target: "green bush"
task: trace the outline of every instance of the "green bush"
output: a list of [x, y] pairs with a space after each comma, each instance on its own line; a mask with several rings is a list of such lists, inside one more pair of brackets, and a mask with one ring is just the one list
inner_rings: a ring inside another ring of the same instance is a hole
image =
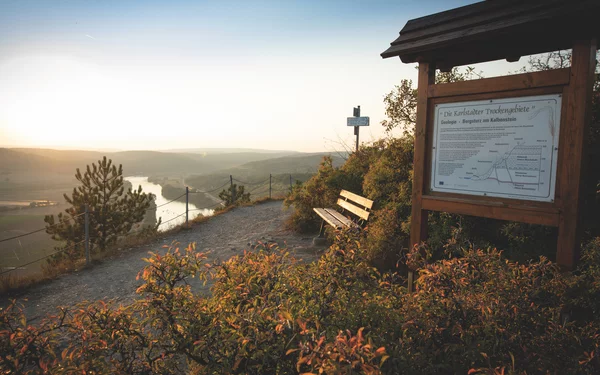
[[[46, 373], [209, 374], [293, 374], [302, 373], [345, 374], [593, 374], [600, 372], [600, 331], [597, 316], [598, 301], [600, 238], [595, 239], [586, 248], [580, 270], [573, 274], [561, 274], [553, 263], [544, 258], [525, 264], [508, 261], [496, 249], [480, 250], [468, 249], [453, 258], [424, 263], [428, 258], [422, 258], [415, 293], [407, 293], [399, 273], [380, 273], [370, 265], [362, 243], [365, 234], [349, 231], [338, 234], [333, 244], [319, 261], [310, 264], [298, 263], [283, 250], [268, 244], [221, 263], [207, 263], [205, 254], [197, 252], [192, 244], [183, 250], [172, 246], [163, 257], [153, 253], [148, 260], [149, 264], [139, 275], [142, 281], [136, 302], [126, 307], [116, 307], [101, 302], [86, 304], [44, 320], [37, 325], [28, 325], [16, 304], [0, 311], [0, 373]], [[193, 279], [214, 281], [211, 295], [197, 294], [192, 291]]]
[[366, 243], [369, 252], [368, 256], [372, 263], [382, 270], [394, 268], [406, 253], [409, 246], [412, 182], [413, 138], [407, 135], [401, 138], [386, 140], [378, 158], [371, 165], [364, 177], [363, 188], [366, 196], [375, 202], [375, 211], [369, 222], [369, 231]]
[[222, 200], [226, 207], [233, 205], [241, 204], [250, 202], [250, 193], [245, 193], [245, 186], [241, 185], [233, 184], [230, 188], [222, 190], [219, 194], [219, 198]]
[[336, 201], [339, 194], [339, 190], [336, 191], [338, 185], [336, 181], [339, 170], [333, 167], [331, 157], [326, 156], [323, 159], [316, 174], [303, 184], [296, 184], [293, 188], [291, 194], [283, 201], [286, 207], [294, 206], [294, 211], [290, 217], [289, 226], [295, 230], [302, 232], [314, 231], [318, 227], [319, 223], [318, 216], [314, 213], [313, 208], [318, 207], [331, 207]]
[[[490, 369], [513, 363], [518, 372], [537, 373], [594, 373], [599, 363], [589, 364], [592, 368], [581, 366], [579, 362], [585, 353], [595, 349], [598, 342], [594, 335], [597, 329], [589, 324], [578, 326], [572, 323], [564, 324], [561, 316], [563, 297], [569, 285], [569, 279], [559, 273], [557, 267], [545, 259], [526, 265], [522, 265], [503, 260], [498, 250], [467, 250], [462, 257], [439, 261], [424, 268], [419, 278], [415, 295], [407, 299], [402, 312], [405, 322], [400, 340], [403, 344], [396, 349], [400, 358], [407, 358], [406, 363], [398, 363], [399, 367], [412, 365], [416, 373], [465, 373], [471, 369], [483, 367]], [[390, 353], [394, 359], [394, 351], [390, 349]]]

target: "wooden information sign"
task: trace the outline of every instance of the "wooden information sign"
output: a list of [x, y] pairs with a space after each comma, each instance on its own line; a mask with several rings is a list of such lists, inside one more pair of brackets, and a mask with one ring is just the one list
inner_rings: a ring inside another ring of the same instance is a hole
[[[427, 239], [427, 217], [430, 210], [558, 227], [557, 263], [565, 269], [572, 269], [578, 259], [578, 232], [584, 140], [590, 119], [590, 107], [595, 68], [596, 38], [600, 33], [586, 12], [600, 8], [599, 2], [574, 1], [554, 1], [547, 4], [542, 14], [534, 5], [511, 2], [512, 8], [503, 10], [503, 16], [517, 21], [508, 24], [491, 17], [489, 23], [482, 23], [482, 18], [508, 1], [494, 1], [475, 4], [408, 22], [398, 38], [382, 57], [400, 56], [403, 62], [419, 62], [417, 117], [415, 129], [414, 168], [412, 201], [411, 244], [418, 244]], [[522, 55], [556, 50], [572, 48], [571, 68], [560, 69], [444, 84], [435, 84], [436, 64], [446, 70], [455, 66], [503, 58], [514, 60]], [[570, 32], [554, 36], [548, 26], [558, 19]], [[440, 44], [439, 38], [447, 38], [454, 31], [456, 36]], [[487, 44], [495, 45], [497, 50], [487, 50]], [[469, 28], [469, 37], [459, 31]], [[523, 36], [524, 29], [531, 32]]]

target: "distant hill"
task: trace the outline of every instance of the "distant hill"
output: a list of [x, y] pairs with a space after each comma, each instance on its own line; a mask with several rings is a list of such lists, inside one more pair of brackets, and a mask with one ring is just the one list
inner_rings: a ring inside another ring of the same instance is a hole
[[339, 167], [344, 163], [344, 159], [339, 156], [326, 153], [315, 153], [313, 154], [305, 154], [272, 158], [265, 160], [249, 162], [239, 166], [231, 168], [225, 171], [230, 174], [242, 175], [246, 176], [261, 175], [293, 173], [316, 173], [320, 163], [325, 155], [331, 155], [334, 167]]
[[250, 153], [273, 154], [281, 154], [281, 156], [301, 153], [297, 151], [283, 150], [271, 150], [248, 148], [187, 148], [185, 149], [178, 149], [160, 150], [163, 152], [188, 153], [207, 154], [207, 155], [214, 154], [227, 154]]
[[[163, 153], [152, 151], [127, 151], [110, 153], [93, 151], [38, 149], [9, 149], [24, 156], [24, 161], [16, 160], [0, 160], [0, 170], [25, 171], [34, 172], [38, 170], [42, 172], [68, 173], [73, 174], [77, 168], [84, 168], [88, 165], [99, 160], [104, 156], [112, 159], [114, 163], [123, 165], [125, 175], [160, 173], [166, 173], [171, 172], [175, 173], [201, 169], [202, 162], [189, 157], [184, 154]], [[32, 158], [36, 157], [37, 165], [23, 162]]]
[[335, 167], [342, 166], [345, 160], [340, 156], [327, 153], [315, 153], [313, 154], [304, 154], [274, 158], [265, 160], [248, 162], [242, 165], [209, 174], [192, 176], [186, 178], [185, 183], [195, 188], [205, 191], [211, 191], [218, 188], [223, 185], [228, 183], [230, 174], [234, 179], [234, 183], [246, 186], [246, 191], [255, 191], [252, 197], [268, 195], [268, 183], [269, 175], [272, 174], [273, 189], [280, 190], [287, 192], [289, 187], [289, 177], [291, 176], [293, 184], [296, 181], [305, 181], [316, 173], [322, 160], [325, 155], [331, 155]]
[[[27, 148], [20, 148], [12, 149], [0, 148], [0, 173], [57, 174], [67, 174], [72, 176], [77, 168], [84, 168], [88, 165], [100, 159], [105, 155], [111, 159], [117, 164], [123, 164], [124, 175], [137, 175], [179, 177], [194, 175], [204, 175], [217, 173], [226, 174], [235, 174], [245, 176], [284, 173], [314, 173], [321, 159], [327, 153], [316, 153], [310, 154], [287, 151], [275, 152], [251, 151], [228, 153], [211, 153], [207, 154], [148, 151], [123, 151], [110, 153], [94, 151], [78, 150], [62, 150]], [[334, 164], [341, 165], [342, 159], [334, 153]]]
[[[87, 165], [100, 159], [105, 155], [118, 164], [122, 164], [126, 175], [172, 176], [179, 175], [205, 174], [239, 166], [248, 162], [261, 161], [291, 155], [304, 155], [298, 152], [286, 151], [279, 152], [263, 150], [253, 151], [244, 151], [240, 149], [228, 149], [238, 151], [230, 153], [217, 152], [204, 154], [198, 153], [184, 153], [149, 151], [124, 151], [108, 153], [95, 151], [39, 149], [33, 148], [7, 149], [0, 149], [0, 172], [63, 173], [73, 174], [77, 168], [83, 168]], [[215, 149], [220, 151], [225, 149]]]
[[[229, 181], [229, 175], [233, 175], [236, 179], [257, 184], [273, 174], [275, 183], [281, 189], [289, 189], [289, 175], [294, 180], [304, 181], [317, 171], [320, 162], [325, 153], [310, 154], [286, 151], [276, 152], [248, 151], [228, 153], [184, 153], [149, 151], [133, 151], [105, 152], [78, 150], [59, 150], [26, 148], [14, 149], [0, 148], [0, 192], [4, 199], [61, 199], [63, 193], [68, 192], [77, 184], [74, 175], [77, 168], [82, 169], [106, 155], [117, 164], [122, 164], [125, 176], [139, 175], [151, 177], [163, 177], [186, 178], [186, 183], [203, 190], [215, 189]], [[333, 155], [334, 166], [340, 166], [344, 162], [340, 156]]]
[[52, 170], [56, 170], [60, 162], [54, 159], [39, 155], [35, 153], [25, 153], [18, 150], [1, 148], [0, 151], [0, 171], [5, 172], [24, 171], [37, 169]]

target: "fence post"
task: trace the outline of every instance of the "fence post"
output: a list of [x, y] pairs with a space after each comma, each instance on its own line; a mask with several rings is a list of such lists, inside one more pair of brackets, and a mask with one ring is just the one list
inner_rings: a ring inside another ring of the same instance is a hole
[[273, 198], [272, 197], [272, 174], [270, 174], [269, 185], [269, 199]]
[[89, 211], [88, 204], [85, 204], [84, 209], [85, 209], [84, 220], [85, 242], [86, 267], [90, 265], [90, 259], [89, 238]]
[[292, 186], [292, 177], [291, 173], [289, 177], [290, 189], [290, 194], [291, 194], [293, 189]]
[[188, 215], [189, 211], [188, 207], [189, 199], [189, 188], [190, 187], [186, 186], [186, 227], [190, 226], [189, 225], [188, 220]]
[[230, 189], [231, 199], [231, 203], [232, 205], [235, 201], [235, 193], [233, 183], [233, 179], [231, 174], [230, 176]]

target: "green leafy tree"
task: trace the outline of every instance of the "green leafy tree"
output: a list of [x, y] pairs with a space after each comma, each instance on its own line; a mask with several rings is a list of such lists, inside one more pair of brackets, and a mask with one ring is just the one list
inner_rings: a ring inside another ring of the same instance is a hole
[[154, 198], [152, 194], [143, 193], [141, 186], [136, 190], [129, 189], [125, 192], [123, 180], [122, 164], [117, 168], [110, 159], [105, 158], [87, 167], [83, 174], [78, 167], [75, 177], [82, 184], [74, 189], [71, 196], [64, 194], [64, 198], [70, 206], [64, 212], [57, 215], [47, 215], [44, 220], [47, 224], [46, 231], [55, 240], [65, 243], [64, 248], [69, 250], [60, 254], [58, 258], [80, 254], [83, 248], [85, 215], [83, 215], [86, 204], [90, 213], [89, 218], [90, 252], [103, 251], [116, 242], [119, 237], [127, 234], [134, 225], [142, 221], [146, 211], [150, 206]]
[[233, 184], [231, 188], [222, 190], [219, 194], [219, 198], [224, 201], [225, 205], [228, 206], [241, 203], [246, 203], [250, 202], [250, 193], [245, 193], [245, 187], [242, 185], [238, 186], [237, 184]]
[[384, 97], [385, 113], [388, 118], [381, 122], [381, 125], [389, 132], [398, 127], [402, 127], [407, 131], [412, 132], [416, 119], [417, 93], [417, 89], [415, 88], [412, 80], [403, 79], [399, 86], [395, 86], [393, 90]]
[[[388, 133], [394, 129], [401, 128], [407, 133], [412, 135], [416, 121], [417, 97], [417, 89], [411, 79], [402, 79], [400, 85], [395, 86], [393, 90], [384, 97], [385, 113], [387, 118], [380, 123]], [[436, 83], [447, 83], [470, 80], [478, 78], [482, 78], [482, 73], [477, 73], [473, 67], [465, 67], [464, 69], [454, 68], [447, 72], [438, 72], [436, 75]]]

